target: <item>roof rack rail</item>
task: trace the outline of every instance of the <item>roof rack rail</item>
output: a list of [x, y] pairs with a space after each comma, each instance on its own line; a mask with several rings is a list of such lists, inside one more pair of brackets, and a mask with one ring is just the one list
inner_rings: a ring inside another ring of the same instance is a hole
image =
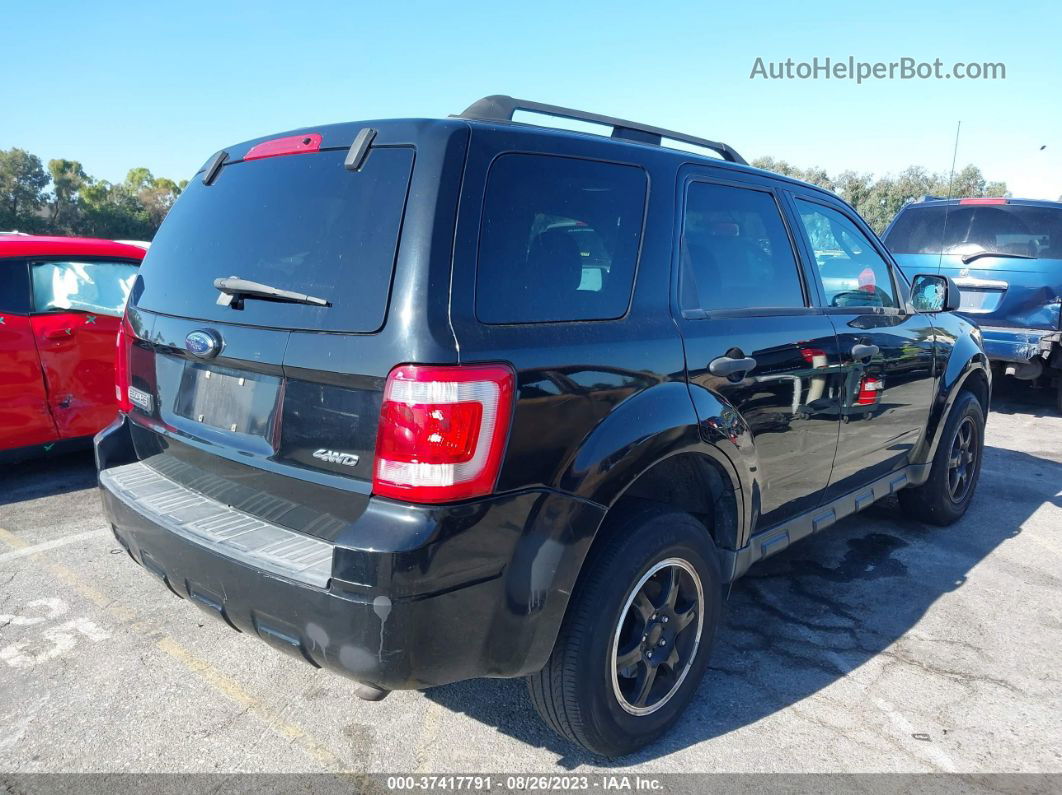
[[505, 95], [491, 95], [476, 101], [462, 112], [457, 118], [491, 121], [511, 121], [517, 109], [550, 116], [594, 123], [612, 127], [613, 138], [657, 145], [661, 145], [664, 138], [706, 148], [719, 154], [724, 160], [745, 165], [746, 161], [730, 145], [674, 131], [598, 114], [515, 98]]

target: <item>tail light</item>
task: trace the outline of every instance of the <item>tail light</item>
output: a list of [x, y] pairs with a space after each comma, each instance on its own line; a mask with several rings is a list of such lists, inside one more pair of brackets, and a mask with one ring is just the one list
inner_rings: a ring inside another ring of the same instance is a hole
[[115, 374], [115, 392], [118, 410], [122, 412], [129, 412], [132, 408], [132, 404], [129, 398], [129, 387], [130, 383], [129, 362], [130, 351], [133, 341], [133, 334], [124, 317], [119, 328], [116, 343]]
[[827, 355], [824, 350], [815, 348], [801, 347], [800, 352], [804, 360], [810, 365], [817, 367], [825, 367], [827, 364]]
[[377, 440], [373, 489], [375, 494], [414, 502], [439, 503], [491, 494], [495, 487], [510, 427], [515, 381], [513, 369], [503, 365], [433, 366], [402, 365], [390, 371], [385, 388]]
[[870, 376], [865, 376], [860, 380], [859, 391], [855, 403], [859, 406], [865, 406], [874, 405], [879, 401], [883, 385], [881, 379]]

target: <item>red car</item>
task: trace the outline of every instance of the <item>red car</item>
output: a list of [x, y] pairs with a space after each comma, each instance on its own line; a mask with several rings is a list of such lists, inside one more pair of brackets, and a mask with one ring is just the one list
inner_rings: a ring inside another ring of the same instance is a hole
[[139, 246], [94, 239], [0, 234], [0, 461], [59, 450], [85, 441], [115, 418], [114, 362], [116, 340], [126, 300], [146, 251]]

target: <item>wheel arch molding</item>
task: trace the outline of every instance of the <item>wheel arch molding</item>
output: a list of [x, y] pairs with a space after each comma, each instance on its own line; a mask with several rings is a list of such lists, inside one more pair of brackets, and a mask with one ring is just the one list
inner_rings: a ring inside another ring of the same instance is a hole
[[[644, 391], [618, 406], [582, 441], [566, 463], [558, 482], [561, 490], [610, 509], [626, 498], [653, 499], [663, 503], [675, 504], [674, 495], [682, 492], [688, 497], [675, 506], [698, 515], [714, 513], [710, 506], [723, 496], [733, 500], [733, 518], [720, 528], [717, 518], [712, 534], [718, 546], [732, 549], [743, 540], [746, 523], [742, 484], [734, 462], [723, 450], [703, 438], [686, 383], [669, 382]], [[667, 480], [667, 476], [684, 479], [677, 482]]]
[[[686, 383], [672, 380], [640, 392], [615, 407], [571, 452], [557, 479], [554, 502], [563, 495], [578, 498], [570, 502], [573, 507], [582, 506], [575, 515], [549, 519], [549, 527], [565, 526], [564, 553], [553, 568], [549, 598], [544, 606], [553, 618], [545, 623], [525, 657], [529, 664], [544, 663], [552, 649], [571, 595], [576, 589], [592, 550], [609, 538], [614, 509], [631, 499], [648, 500], [668, 504], [668, 494], [661, 491], [668, 476], [681, 471], [696, 481], [676, 480], [667, 487], [700, 500], [700, 504], [670, 504], [701, 519], [720, 553], [720, 571], [732, 572], [735, 546], [746, 542], [747, 514], [739, 475], [729, 455], [704, 439]], [[716, 513], [708, 506], [721, 506]]]
[[978, 399], [987, 418], [991, 398], [992, 376], [988, 357], [972, 338], [964, 335], [958, 338], [945, 364], [939, 380], [933, 406], [930, 413], [921, 454], [914, 457], [914, 462], [927, 465], [932, 462], [949, 415], [960, 393], [964, 391], [971, 391]]

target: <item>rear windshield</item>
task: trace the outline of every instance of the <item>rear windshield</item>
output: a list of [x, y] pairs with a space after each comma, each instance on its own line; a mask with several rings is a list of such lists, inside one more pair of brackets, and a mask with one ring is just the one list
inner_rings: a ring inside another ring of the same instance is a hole
[[[142, 267], [143, 289], [136, 302], [143, 308], [176, 315], [259, 326], [332, 331], [374, 332], [384, 324], [401, 223], [414, 156], [413, 148], [374, 148], [358, 173], [344, 169], [345, 150], [274, 157], [226, 165], [209, 187], [197, 176], [175, 204], [155, 238]], [[324, 307], [246, 299], [241, 310], [219, 305], [214, 280], [232, 276], [325, 299], [332, 305]]]
[[642, 227], [647, 185], [646, 175], [639, 167], [545, 155], [507, 154], [494, 161], [488, 176], [479, 253], [475, 302], [478, 320], [490, 324], [526, 323], [609, 319], [623, 316], [630, 302]]
[[982, 251], [1035, 258], [1062, 259], [1062, 209], [1014, 205], [952, 205], [948, 210], [945, 206], [910, 207], [902, 211], [884, 241], [894, 254], [967, 254]]

